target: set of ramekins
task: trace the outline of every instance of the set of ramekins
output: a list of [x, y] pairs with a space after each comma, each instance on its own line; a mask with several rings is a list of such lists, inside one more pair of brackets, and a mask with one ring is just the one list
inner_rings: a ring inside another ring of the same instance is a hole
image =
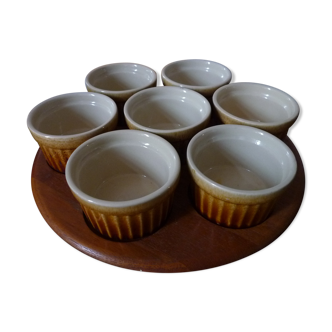
[[164, 224], [171, 209], [173, 196], [179, 181], [181, 167], [187, 167], [192, 179], [191, 193], [196, 210], [207, 219], [222, 226], [236, 228], [250, 227], [263, 222], [268, 216], [278, 198], [288, 187], [296, 174], [297, 166], [294, 155], [283, 141], [289, 128], [296, 120], [299, 114], [299, 106], [293, 98], [279, 89], [256, 83], [230, 83], [232, 75], [228, 68], [218, 63], [204, 60], [183, 60], [168, 64], [162, 69], [161, 76], [164, 86], [157, 86], [157, 73], [149, 67], [132, 63], [115, 63], [96, 68], [87, 75], [85, 81], [88, 92], [70, 93], [51, 98], [37, 105], [29, 114], [27, 122], [29, 130], [39, 145], [47, 162], [54, 170], [65, 173], [67, 183], [93, 228], [102, 236], [117, 240], [132, 240], [151, 234]]

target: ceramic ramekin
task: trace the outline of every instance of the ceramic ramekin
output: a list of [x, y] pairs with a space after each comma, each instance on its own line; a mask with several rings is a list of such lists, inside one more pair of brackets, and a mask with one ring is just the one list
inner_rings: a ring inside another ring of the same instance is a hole
[[190, 141], [187, 152], [189, 170], [193, 180], [193, 194], [195, 207], [206, 218], [220, 225], [233, 228], [243, 228], [256, 225], [264, 221], [268, 216], [277, 200], [287, 188], [295, 176], [297, 168], [296, 160], [292, 152], [284, 142], [267, 132], [253, 127], [238, 125], [218, 125], [204, 130], [199, 133]]
[[130, 240], [140, 238], [156, 231], [165, 221], [170, 211], [172, 198], [178, 182], [180, 173], [180, 162], [178, 154], [171, 144], [159, 136], [141, 131], [125, 129], [102, 134], [87, 141], [74, 151], [68, 162], [66, 170], [66, 180], [73, 194], [80, 204], [87, 218], [96, 232], [104, 237], [115, 240]]
[[198, 132], [205, 128], [209, 122], [211, 111], [211, 107], [207, 99], [198, 93], [189, 89], [174, 87], [154, 87], [139, 92], [131, 97], [126, 103], [124, 109], [124, 113], [127, 125], [131, 129], [138, 129], [156, 134], [164, 138], [174, 145], [181, 155], [180, 148], [188, 145], [190, 139]]
[[162, 69], [161, 76], [163, 84], [167, 86], [176, 86], [191, 89], [199, 93], [208, 98], [211, 97], [218, 88], [227, 84], [231, 81], [232, 77], [231, 71], [223, 65], [219, 63], [207, 60], [195, 59], [190, 59], [186, 60], [182, 60], [173, 62], [167, 65]]
[[102, 133], [113, 130], [117, 125], [118, 116], [116, 103], [113, 100], [101, 94], [85, 92], [77, 92], [56, 96], [42, 102], [33, 108], [29, 114], [27, 120], [28, 127], [32, 135], [39, 145], [49, 165], [54, 169], [60, 172], [64, 172], [68, 159], [72, 153], [80, 144], [93, 137]]
[[146, 88], [157, 86], [157, 75], [154, 70], [144, 65], [133, 63], [113, 63], [97, 67], [88, 73], [85, 79], [85, 84], [88, 91], [101, 93], [110, 97], [116, 102], [118, 107], [120, 124], [124, 124], [123, 107], [125, 102], [134, 94]]
[[276, 88], [266, 85], [256, 83], [242, 82], [240, 83], [232, 83], [226, 86], [220, 88], [213, 94], [213, 104], [222, 122], [226, 124], [237, 124], [251, 126], [267, 131], [282, 139], [287, 135], [288, 130], [296, 120], [299, 115], [299, 105], [290, 95]]

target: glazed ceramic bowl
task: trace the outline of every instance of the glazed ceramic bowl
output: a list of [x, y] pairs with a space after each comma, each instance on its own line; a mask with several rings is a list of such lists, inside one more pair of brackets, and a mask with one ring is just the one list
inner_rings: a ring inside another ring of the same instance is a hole
[[156, 231], [165, 221], [170, 211], [173, 194], [179, 180], [180, 168], [179, 156], [171, 144], [159, 136], [141, 131], [125, 129], [103, 134], [89, 140], [76, 149], [68, 161], [66, 172], [66, 180], [73, 194], [80, 204], [88, 220], [98, 235], [115, 240], [130, 240], [140, 238]]
[[152, 69], [143, 65], [134, 63], [113, 63], [98, 67], [89, 72], [85, 80], [85, 84], [88, 91], [100, 93], [111, 97], [117, 104], [121, 123], [124, 122], [123, 113], [123, 107], [125, 102], [134, 94], [146, 88], [157, 86], [157, 73]]
[[64, 172], [68, 159], [72, 153], [80, 144], [93, 137], [102, 133], [113, 130], [117, 125], [118, 116], [116, 103], [113, 100], [101, 94], [82, 92], [59, 95], [46, 100], [34, 107], [28, 115], [27, 124], [32, 135], [39, 145], [48, 164], [54, 169], [60, 172]]
[[162, 69], [161, 76], [163, 84], [167, 86], [175, 86], [190, 89], [200, 93], [207, 98], [212, 97], [213, 94], [218, 88], [227, 84], [231, 81], [232, 77], [231, 71], [223, 65], [216, 62], [206, 60], [194, 59], [189, 59], [187, 60], [182, 60], [173, 62], [167, 65]]
[[275, 203], [292, 181], [296, 173], [297, 167], [296, 160], [292, 152], [284, 142], [267, 132], [256, 128], [239, 125], [218, 125], [204, 130], [199, 133], [190, 141], [187, 152], [189, 170], [193, 180], [193, 196], [196, 209], [206, 218], [220, 225], [233, 228], [243, 228], [253, 226], [261, 223], [268, 217]]
[[288, 130], [296, 120], [299, 115], [299, 105], [290, 95], [276, 88], [266, 85], [255, 83], [250, 83], [245, 82], [241, 83], [232, 83], [227, 86], [219, 88], [213, 95], [213, 104], [222, 122], [226, 124], [237, 124], [251, 126], [267, 131], [282, 139], [287, 135]]
[[206, 98], [192, 90], [175, 87], [154, 87], [142, 91], [132, 96], [125, 105], [124, 109], [124, 113], [127, 125], [131, 129], [138, 129], [156, 134], [164, 138], [177, 147], [188, 144], [190, 139], [198, 132], [207, 126], [210, 118], [211, 111], [211, 107]]

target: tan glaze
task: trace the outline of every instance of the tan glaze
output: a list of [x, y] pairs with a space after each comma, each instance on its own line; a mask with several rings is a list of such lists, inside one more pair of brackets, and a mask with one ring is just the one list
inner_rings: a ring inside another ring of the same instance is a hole
[[118, 114], [115, 102], [109, 98], [100, 94], [85, 92], [78, 92], [59, 95], [45, 100], [37, 105], [29, 112], [27, 120], [28, 129], [41, 148], [48, 163], [52, 168], [60, 172], [65, 172], [65, 167], [70, 156], [77, 147], [87, 140], [95, 136], [117, 128]]
[[169, 212], [174, 191], [179, 181], [180, 169], [180, 161], [174, 148], [168, 142], [156, 135], [134, 130], [117, 130], [96, 137], [81, 145], [72, 155], [66, 167], [66, 179], [68, 184], [93, 228], [103, 236], [122, 241], [136, 239], [152, 233], [163, 224]]
[[150, 209], [142, 211], [132, 215], [118, 215], [106, 213], [101, 213], [98, 210], [90, 209], [87, 205], [81, 204], [82, 210], [87, 218], [86, 220], [95, 232], [101, 236], [110, 239], [123, 241], [137, 239], [152, 234], [163, 225], [170, 211], [170, 208], [173, 195], [169, 195], [159, 204], [154, 206]]
[[65, 168], [69, 158], [76, 148], [89, 139], [97, 135], [110, 131], [114, 130], [117, 126], [118, 117], [116, 116], [111, 123], [96, 131], [85, 134], [86, 135], [81, 134], [79, 138], [60, 138], [50, 137], [48, 138], [37, 134], [30, 131], [32, 135], [37, 142], [41, 149], [49, 166], [55, 170], [63, 173], [65, 172]]
[[197, 209], [204, 217], [215, 223], [226, 227], [237, 228], [243, 228], [255, 226], [263, 222], [268, 216], [273, 208], [276, 200], [272, 200], [259, 204], [236, 204], [218, 199], [209, 194], [193, 183], [192, 188], [194, 198], [194, 202]]
[[184, 272], [201, 270], [221, 266], [241, 259], [257, 252], [276, 240], [291, 224], [301, 205], [305, 186], [305, 176], [301, 159], [290, 139], [286, 137], [285, 142], [292, 150], [296, 156], [298, 167], [296, 177], [291, 185], [276, 204], [267, 219], [262, 223], [256, 226], [242, 229], [235, 229], [223, 227], [210, 222], [196, 211], [188, 193], [190, 178], [186, 167], [182, 167], [180, 182], [174, 194], [173, 208], [166, 220], [163, 227], [151, 235], [138, 240], [123, 243], [106, 239], [95, 233], [94, 229], [90, 227], [85, 218], [80, 205], [74, 197], [66, 183], [64, 175], [54, 171], [48, 166], [41, 151], [37, 152], [32, 171], [31, 182], [33, 194], [37, 205], [42, 215], [52, 230], [66, 242], [83, 253], [105, 263], [120, 267], [139, 271], [162, 272]]

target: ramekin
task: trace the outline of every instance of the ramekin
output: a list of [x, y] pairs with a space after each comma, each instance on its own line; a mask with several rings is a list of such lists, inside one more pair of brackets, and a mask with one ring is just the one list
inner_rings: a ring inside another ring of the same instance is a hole
[[103, 94], [113, 99], [116, 103], [118, 107], [119, 117], [119, 123], [124, 126], [125, 120], [124, 122], [123, 108], [125, 103], [131, 96], [140, 91], [147, 88], [157, 86], [157, 75], [155, 71], [147, 66], [135, 63], [112, 63], [106, 65], [100, 66], [90, 71], [85, 78], [85, 83], [87, 91], [95, 92]]
[[175, 86], [190, 89], [200, 93], [207, 98], [212, 97], [213, 94], [218, 88], [227, 84], [232, 80], [232, 72], [225, 66], [219, 63], [212, 61], [200, 59], [188, 59], [186, 60], [181, 60], [173, 62], [167, 65], [162, 69], [161, 76], [163, 84], [167, 86]]
[[81, 144], [87, 140], [99, 134], [116, 129], [118, 118], [117, 106], [113, 100], [101, 94], [84, 92], [77, 92], [60, 95], [53, 97], [42, 102], [33, 108], [29, 114], [27, 120], [28, 127], [32, 135], [39, 145], [48, 164], [54, 169], [60, 172], [64, 172], [68, 159], [74, 150]]
[[198, 93], [189, 89], [174, 87], [154, 87], [139, 92], [129, 98], [124, 107], [124, 113], [127, 125], [131, 129], [142, 130], [156, 134], [166, 139], [176, 147], [181, 155], [181, 146], [184, 150], [188, 144], [190, 139], [198, 132], [206, 128], [209, 122], [211, 113], [211, 107], [207, 99]]
[[222, 123], [227, 124], [235, 124], [251, 126], [267, 131], [282, 139], [286, 136], [289, 129], [295, 122], [299, 115], [300, 109], [298, 104], [293, 97], [283, 91], [268, 85], [246, 82], [241, 82], [237, 83], [232, 83], [226, 86], [220, 88], [213, 94], [213, 104]]
[[195, 207], [204, 217], [217, 224], [233, 228], [244, 228], [259, 224], [267, 218], [277, 200], [288, 187], [292, 181], [297, 171], [297, 164], [294, 155], [285, 143], [273, 135], [257, 128], [239, 125], [218, 125], [204, 130], [199, 133], [190, 141], [187, 152], [188, 165], [193, 185], [192, 190]]
[[171, 144], [159, 136], [141, 131], [125, 129], [103, 134], [89, 140], [76, 149], [68, 161], [65, 177], [74, 196], [80, 204], [84, 213], [97, 234], [110, 239], [123, 241], [137, 239], [153, 233], [163, 225], [171, 209], [173, 195], [179, 180], [180, 172], [180, 162], [178, 154]]

